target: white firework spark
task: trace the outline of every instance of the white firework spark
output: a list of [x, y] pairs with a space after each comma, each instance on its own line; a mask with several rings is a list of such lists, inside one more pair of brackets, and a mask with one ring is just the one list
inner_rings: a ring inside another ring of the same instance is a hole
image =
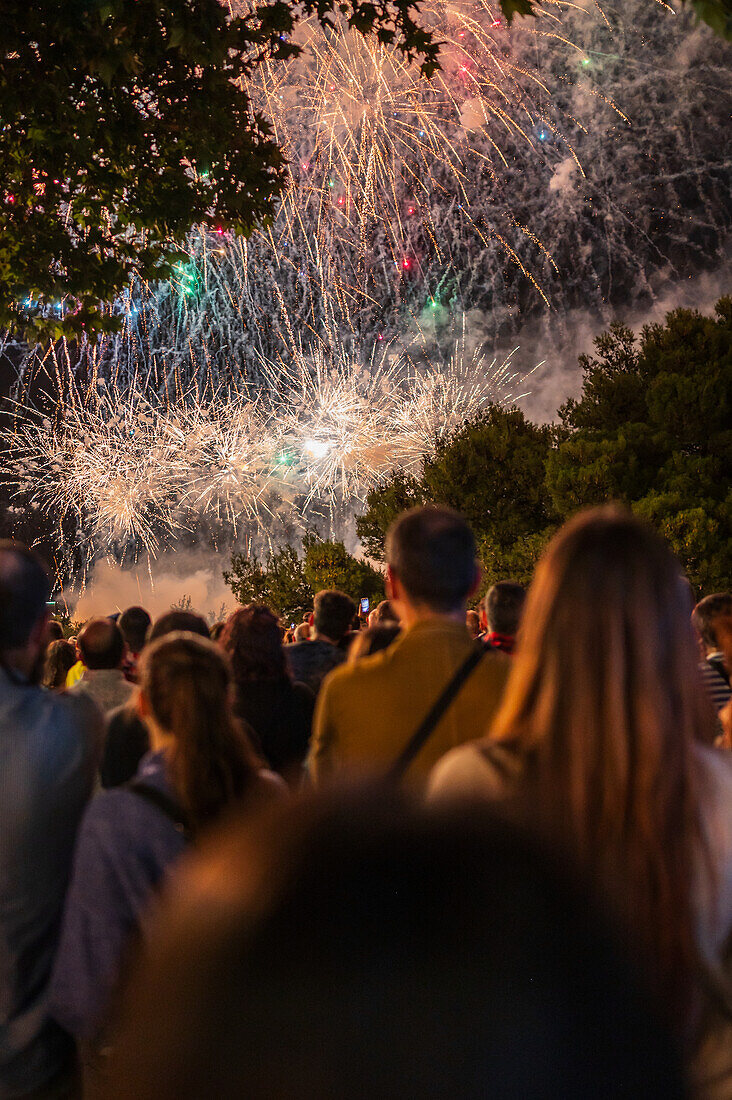
[[387, 346], [365, 358], [335, 342], [310, 356], [298, 351], [284, 373], [281, 364], [262, 363], [265, 382], [254, 401], [248, 388], [203, 396], [191, 390], [167, 404], [154, 404], [135, 386], [126, 391], [100, 384], [81, 401], [76, 391], [51, 421], [20, 408], [14, 428], [2, 437], [0, 472], [15, 494], [58, 521], [59, 553], [64, 554], [64, 519], [73, 519], [78, 530], [76, 548], [89, 562], [98, 554], [155, 557], [161, 546], [202, 525], [222, 525], [234, 536], [240, 524], [267, 526], [274, 508], [287, 508], [296, 524], [309, 513], [351, 506], [397, 467], [416, 470], [444, 435], [492, 403], [507, 405], [516, 400], [515, 384], [521, 377], [508, 360], [488, 368], [480, 355], [467, 356], [464, 337], [445, 368], [431, 366]]
[[183, 472], [168, 439], [160, 429], [160, 418], [147, 399], [135, 390], [122, 396], [103, 387], [101, 396], [95, 391], [85, 404], [74, 398], [57, 411], [56, 419], [23, 416], [6, 436], [3, 469], [6, 477], [14, 481], [19, 495], [30, 496], [33, 506], [59, 523], [59, 548], [63, 551], [62, 519], [70, 517], [76, 520], [79, 548], [88, 555], [101, 549], [123, 557], [126, 549], [136, 543], [154, 558], [161, 544], [183, 529], [175, 514]]
[[527, 374], [514, 367], [513, 360], [519, 349], [515, 348], [500, 362], [497, 356], [490, 360], [480, 348], [468, 351], [464, 329], [444, 370], [418, 368], [409, 354], [404, 357], [404, 400], [396, 409], [399, 465], [409, 469], [419, 468], [425, 457], [433, 453], [438, 443], [458, 429], [467, 421], [474, 419], [491, 404], [506, 407], [514, 405], [528, 393], [522, 388], [530, 375], [544, 363], [538, 363]]
[[208, 514], [229, 524], [235, 532], [242, 518], [249, 520], [255, 518], [268, 486], [272, 464], [272, 447], [265, 418], [258, 402], [252, 400], [247, 390], [220, 402], [214, 399], [204, 402], [192, 395], [168, 409], [160, 427], [175, 445], [177, 461], [185, 472], [185, 488], [179, 505], [194, 516]]
[[320, 348], [312, 355], [305, 355], [298, 349], [290, 369], [272, 379], [278, 407], [275, 419], [280, 440], [278, 452], [282, 465], [288, 466], [291, 478], [300, 483], [307, 496], [306, 505], [319, 498], [346, 500], [359, 497], [375, 485], [394, 464], [394, 412], [395, 395], [393, 373], [384, 360], [365, 363], [353, 358], [340, 345], [330, 349]]

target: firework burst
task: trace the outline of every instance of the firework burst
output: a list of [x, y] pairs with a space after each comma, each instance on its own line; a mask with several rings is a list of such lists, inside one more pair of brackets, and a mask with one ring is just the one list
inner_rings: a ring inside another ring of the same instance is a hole
[[[536, 149], [547, 141], [564, 146], [582, 172], [568, 132], [582, 127], [574, 118], [563, 118], [538, 70], [522, 62], [508, 43], [508, 29], [498, 9], [481, 0], [458, 3], [432, 0], [419, 9], [422, 20], [441, 42], [440, 69], [429, 81], [396, 50], [339, 23], [327, 31], [316, 21], [307, 21], [298, 28], [297, 40], [304, 52], [289, 62], [265, 62], [247, 89], [256, 108], [268, 119], [291, 164], [292, 182], [281, 211], [284, 232], [290, 237], [302, 221], [326, 235], [348, 240], [353, 277], [363, 265], [361, 257], [381, 234], [397, 271], [410, 272], [433, 255], [441, 263], [449, 259], [449, 242], [440, 231], [435, 199], [455, 198], [467, 223], [486, 245], [491, 241], [519, 263], [505, 231], [470, 207], [468, 179], [507, 165], [504, 142], [519, 140]], [[543, 5], [526, 36], [537, 39], [557, 39], [579, 61], [584, 53], [562, 34], [562, 14], [572, 5], [551, 1]], [[549, 260], [548, 253], [531, 231], [509, 216], [511, 227], [527, 234]]]
[[183, 471], [170, 444], [160, 426], [160, 415], [138, 391], [127, 392], [123, 397], [100, 382], [102, 393], [95, 392], [84, 404], [72, 398], [52, 419], [30, 415], [25, 410], [5, 439], [3, 469], [4, 477], [16, 486], [16, 494], [58, 523], [59, 551], [64, 552], [64, 519], [75, 521], [77, 549], [85, 559], [102, 549], [122, 559], [129, 550], [155, 557], [161, 545], [183, 529], [175, 510], [181, 490]]
[[1, 439], [0, 473], [15, 495], [57, 521], [59, 556], [66, 551], [64, 521], [71, 520], [77, 534], [75, 551], [87, 566], [100, 552], [118, 559], [156, 556], [161, 546], [171, 544], [186, 531], [221, 526], [234, 538], [240, 525], [265, 528], [275, 511], [285, 509], [296, 527], [309, 515], [330, 515], [352, 506], [396, 467], [415, 471], [443, 436], [492, 403], [510, 404], [519, 396], [516, 384], [525, 380], [509, 362], [487, 364], [479, 354], [467, 356], [464, 337], [444, 369], [388, 346], [365, 357], [337, 343], [322, 345], [314, 355], [295, 350], [285, 371], [280, 363], [261, 363], [262, 381], [255, 401], [249, 387], [203, 396], [191, 389], [168, 404], [146, 398], [138, 386], [122, 389], [100, 382], [81, 400], [72, 383], [66, 388], [71, 396], [52, 419], [35, 415], [20, 406], [15, 425]]

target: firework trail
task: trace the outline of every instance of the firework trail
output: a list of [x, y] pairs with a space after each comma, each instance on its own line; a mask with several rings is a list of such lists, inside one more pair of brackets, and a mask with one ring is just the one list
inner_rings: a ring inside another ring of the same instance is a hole
[[[426, 0], [421, 15], [444, 43], [441, 71], [426, 82], [395, 52], [338, 26], [331, 33], [306, 22], [298, 31], [307, 50], [292, 62], [265, 65], [247, 87], [254, 109], [268, 117], [291, 162], [291, 181], [274, 222], [245, 241], [217, 231], [192, 233], [187, 257], [167, 284], [134, 286], [117, 304], [124, 330], [82, 351], [82, 360], [49, 368], [61, 404], [49, 418], [22, 409], [3, 442], [2, 475], [18, 495], [53, 519], [63, 543], [63, 516], [77, 532], [79, 556], [148, 554], [206, 525], [232, 533], [288, 516], [295, 523], [353, 507], [392, 468], [417, 470], [440, 436], [493, 402], [511, 405], [526, 387], [512, 355], [495, 362], [481, 351], [492, 340], [507, 347], [527, 302], [567, 293], [604, 315], [611, 295], [654, 297], [643, 263], [674, 271], [675, 249], [694, 223], [705, 258], [724, 234], [730, 168], [717, 138], [729, 82], [716, 58], [724, 46], [707, 42], [684, 89], [695, 124], [684, 117], [676, 91], [686, 70], [659, 70], [656, 61], [677, 51], [683, 31], [636, 3], [624, 26], [592, 4], [544, 3], [540, 20], [509, 29], [485, 0]], [[661, 235], [644, 224], [636, 231], [633, 200], [637, 187], [645, 187], [647, 210], [663, 210], [670, 228]], [[455, 321], [475, 307], [490, 319], [479, 340], [454, 342]], [[620, 89], [643, 126], [631, 142], [627, 118], [614, 103], [613, 89]]]
[[[429, 82], [396, 51], [339, 24], [328, 32], [315, 21], [300, 23], [295, 36], [304, 53], [288, 62], [265, 60], [246, 87], [254, 109], [268, 120], [289, 161], [292, 176], [274, 223], [245, 242], [223, 232], [192, 234], [188, 259], [163, 286], [138, 286], [124, 304], [124, 335], [109, 342], [107, 357], [121, 381], [149, 373], [155, 384], [182, 391], [191, 383], [201, 390], [258, 378], [258, 361], [281, 357], [290, 344], [288, 324], [296, 328], [302, 347], [315, 353], [325, 330], [337, 325], [340, 341], [361, 343], [375, 330], [388, 342], [428, 308], [453, 315], [472, 303], [463, 301], [461, 253], [469, 237], [485, 252], [502, 254], [547, 301], [539, 267], [556, 272], [548, 245], [503, 202], [497, 203], [498, 177], [522, 146], [539, 156], [567, 157], [583, 176], [573, 137], [585, 128], [550, 92], [536, 48], [560, 48], [581, 79], [586, 79], [585, 52], [572, 43], [565, 17], [575, 5], [549, 1], [521, 33], [521, 50], [496, 8], [483, 0], [428, 0], [420, 16], [442, 43], [441, 68]], [[534, 266], [517, 252], [517, 236], [527, 242], [539, 260]], [[587, 22], [602, 20], [599, 8], [583, 15]]]
[[67, 535], [63, 520], [72, 519], [77, 533], [77, 550], [85, 559], [102, 549], [123, 559], [128, 546], [138, 543], [153, 558], [162, 543], [182, 529], [173, 507], [182, 490], [184, 473], [168, 440], [160, 429], [159, 418], [146, 396], [129, 390], [123, 398], [100, 381], [99, 390], [92, 401], [70, 400], [53, 420], [24, 409], [5, 439], [2, 470], [7, 480], [16, 486], [16, 496], [28, 498], [34, 507], [52, 519], [58, 531], [59, 552], [64, 555]]
[[119, 389], [100, 380], [82, 394], [70, 382], [68, 400], [53, 420], [20, 408], [15, 426], [1, 438], [0, 475], [18, 500], [27, 500], [57, 523], [59, 556], [68, 551], [64, 521], [71, 520], [76, 530], [75, 553], [87, 567], [102, 552], [121, 560], [145, 556], [150, 559], [184, 532], [219, 525], [235, 537], [240, 526], [266, 526], [283, 507], [297, 525], [311, 515], [333, 515], [359, 501], [394, 468], [416, 471], [440, 438], [493, 403], [512, 404], [524, 379], [509, 362], [487, 364], [478, 354], [469, 359], [459, 344], [447, 368], [431, 367], [389, 347], [364, 359], [336, 344], [310, 355], [296, 349], [286, 373], [278, 363], [262, 363], [263, 382], [254, 398], [250, 388], [205, 396], [191, 390], [169, 404], [149, 398], [140, 388]]
[[[323, 232], [348, 239], [356, 273], [362, 254], [372, 248], [377, 234], [382, 233], [397, 270], [410, 259], [409, 244], [431, 245], [438, 259], [445, 260], [433, 211], [435, 194], [454, 194], [467, 221], [486, 244], [489, 237], [511, 252], [502, 234], [474, 220], [466, 185], [470, 174], [508, 163], [500, 144], [504, 135], [536, 147], [550, 138], [564, 145], [581, 169], [569, 137], [561, 129], [548, 86], [539, 73], [515, 60], [506, 42], [507, 28], [499, 9], [479, 0], [456, 3], [433, 0], [420, 8], [421, 19], [441, 42], [440, 69], [429, 81], [395, 49], [339, 24], [326, 31], [314, 20], [300, 25], [296, 38], [304, 53], [289, 62], [265, 62], [247, 88], [255, 108], [267, 118], [291, 165], [292, 183], [283, 203], [283, 230], [290, 233], [303, 218]], [[570, 5], [550, 2], [544, 6], [530, 32], [538, 39], [558, 39], [582, 58], [585, 54], [561, 34], [561, 15]], [[486, 140], [476, 144], [478, 133]]]

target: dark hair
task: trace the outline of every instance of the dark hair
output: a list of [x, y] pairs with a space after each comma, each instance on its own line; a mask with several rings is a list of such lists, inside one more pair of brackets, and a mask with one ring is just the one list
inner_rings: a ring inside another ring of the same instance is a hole
[[386, 537], [386, 556], [389, 564], [401, 582], [407, 594], [415, 603], [422, 604], [437, 612], [449, 612], [461, 607], [467, 599], [476, 578], [476, 549], [474, 537], [468, 524], [457, 512], [445, 507], [430, 506], [414, 508], [402, 514], [391, 526]]
[[83, 663], [89, 670], [116, 669], [120, 667], [124, 651], [124, 643], [122, 634], [117, 624], [109, 619], [97, 618], [87, 622], [78, 636], [77, 643]]
[[138, 653], [143, 649], [147, 633], [151, 623], [151, 617], [143, 607], [134, 606], [125, 610], [118, 619], [118, 625], [128, 649], [133, 653]]
[[490, 586], [484, 600], [484, 607], [489, 631], [512, 637], [517, 635], [526, 598], [526, 591], [524, 587], [516, 582], [502, 581]]
[[692, 614], [692, 622], [707, 649], [712, 650], [719, 648], [719, 642], [715, 630], [714, 622], [720, 618], [732, 617], [732, 594], [724, 592], [710, 595], [701, 600], [694, 608]]
[[1, 540], [0, 545], [0, 651], [15, 649], [25, 645], [29, 640], [33, 630], [46, 613], [46, 606], [50, 593], [49, 574], [42, 560], [22, 543], [11, 540]]
[[278, 620], [274, 614], [267, 606], [260, 604], [249, 604], [232, 613], [227, 620], [218, 642], [230, 658], [235, 682], [239, 685], [243, 682], [257, 680], [276, 680], [289, 677]]
[[337, 645], [347, 633], [356, 610], [356, 604], [349, 596], [339, 590], [325, 590], [317, 593], [314, 599], [314, 628], [316, 632], [324, 635]]
[[67, 674], [76, 662], [76, 654], [73, 645], [62, 639], [58, 639], [51, 642], [47, 646], [41, 683], [45, 687], [51, 689], [59, 689], [65, 687]]
[[225, 620], [220, 620], [213, 624], [210, 629], [210, 636], [211, 640], [216, 642], [219, 640], [225, 626]]
[[194, 830], [210, 824], [227, 808], [245, 795], [258, 771], [258, 761], [244, 731], [233, 715], [231, 703], [231, 673], [228, 661], [217, 645], [192, 633], [176, 632], [164, 636], [149, 644], [143, 652], [140, 668], [140, 688], [158, 725], [175, 738], [171, 758], [171, 772], [176, 795]]
[[[209, 1094], [218, 1100], [286, 1098], [332, 1097], [347, 1100], [410, 1098], [480, 1100], [488, 1096], [541, 1100], [614, 1100], [619, 1094], [651, 1100], [681, 1100], [685, 1093], [678, 1057], [600, 921], [559, 862], [483, 809], [422, 811], [381, 791], [369, 801], [319, 802], [228, 832], [190, 865], [129, 991], [119, 1040], [113, 1049], [105, 1100], [193, 1100]], [[283, 1036], [294, 1037], [283, 1057]]]
[[481, 633], [480, 620], [479, 614], [473, 610], [468, 610], [466, 613], [466, 625], [470, 633], [476, 638]]
[[56, 620], [52, 619], [47, 623], [46, 635], [49, 645], [52, 641], [63, 640], [64, 636], [63, 627], [61, 623]]
[[387, 649], [400, 636], [401, 630], [399, 623], [387, 621], [361, 631], [355, 637], [349, 649], [348, 655], [351, 662]]
[[575, 517], [555, 536], [538, 565], [528, 597], [519, 647], [491, 736], [512, 746], [528, 764], [527, 804], [560, 843], [564, 843], [626, 920], [629, 942], [636, 944], [659, 1000], [681, 1029], [688, 1022], [696, 969], [696, 934], [693, 895], [694, 870], [708, 855], [700, 824], [700, 785], [694, 741], [713, 741], [715, 716], [699, 684], [686, 592], [675, 560], [664, 541], [631, 514], [616, 508], [598, 508]]
[[206, 621], [199, 615], [193, 612], [177, 610], [166, 612], [156, 620], [151, 628], [147, 639], [148, 643], [173, 632], [183, 632], [192, 633], [208, 639], [210, 634]]

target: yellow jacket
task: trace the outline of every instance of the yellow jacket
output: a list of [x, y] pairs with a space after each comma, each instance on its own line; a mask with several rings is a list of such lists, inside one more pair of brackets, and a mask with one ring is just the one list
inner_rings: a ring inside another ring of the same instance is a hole
[[[313, 783], [320, 784], [341, 773], [386, 772], [475, 644], [463, 623], [440, 618], [417, 622], [387, 650], [334, 670], [326, 677], [317, 702], [308, 767]], [[405, 774], [408, 781], [423, 786], [433, 765], [451, 748], [485, 735], [500, 700], [510, 668], [510, 658], [496, 651], [488, 651], [472, 673]]]
[[77, 660], [77, 662], [72, 666], [67, 674], [65, 687], [68, 689], [74, 686], [77, 682], [81, 680], [85, 671], [85, 667], [82, 660]]

